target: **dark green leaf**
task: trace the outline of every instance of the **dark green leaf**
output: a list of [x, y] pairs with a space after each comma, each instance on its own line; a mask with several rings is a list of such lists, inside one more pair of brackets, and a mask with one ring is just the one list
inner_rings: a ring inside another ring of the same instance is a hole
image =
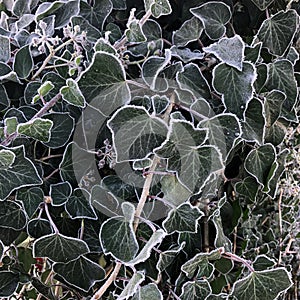
[[59, 183], [50, 185], [50, 191], [49, 195], [50, 195], [52, 202], [50, 203], [54, 206], [59, 206], [65, 204], [68, 200], [71, 195], [72, 191], [72, 188], [69, 182], [61, 182]]
[[113, 140], [115, 148], [116, 148], [117, 160], [119, 162], [145, 158], [151, 154], [153, 150], [161, 145], [166, 138], [167, 132], [167, 128], [164, 122], [160, 119], [156, 117], [152, 117], [143, 107], [128, 106], [128, 105], [120, 109], [115, 113], [109, 121], [108, 126], [113, 134]]
[[45, 142], [49, 142], [51, 137], [51, 133], [50, 133], [53, 126], [53, 121], [46, 119], [39, 118], [35, 118], [33, 121], [29, 121], [25, 123], [19, 124], [18, 124], [17, 128], [17, 132], [28, 137], [33, 138], [39, 141]]
[[18, 51], [15, 56], [15, 58], [13, 66], [14, 71], [16, 72], [19, 78], [23, 79], [28, 77], [32, 70], [34, 65], [33, 59], [30, 50], [30, 45], [26, 45], [21, 48]]
[[19, 283], [19, 275], [9, 271], [4, 271], [0, 272], [0, 296], [3, 297], [9, 297], [13, 295], [17, 288]]
[[193, 8], [190, 10], [192, 14], [199, 18], [202, 22], [204, 26], [206, 34], [210, 39], [215, 40], [221, 38], [225, 34], [226, 30], [225, 26], [229, 21], [231, 17], [231, 11], [229, 6], [222, 2], [213, 1], [201, 5], [201, 6]]
[[69, 215], [72, 219], [78, 219], [76, 218], [83, 219], [97, 219], [97, 217], [95, 213], [94, 208], [91, 206], [89, 198], [90, 198], [89, 194], [86, 190], [77, 188], [79, 189], [75, 189], [65, 205], [66, 210]]
[[270, 258], [265, 255], [260, 255], [256, 257], [254, 262], [253, 263], [253, 267], [255, 270], [256, 271], [263, 271], [271, 268], [275, 266], [276, 265], [276, 261], [275, 260]]
[[111, 254], [115, 258], [124, 262], [127, 262], [133, 259], [136, 255], [139, 249], [139, 247], [133, 229], [133, 224], [135, 209], [133, 205], [127, 202], [123, 202], [122, 207], [124, 217], [119, 216], [110, 218], [102, 224], [99, 235], [100, 239], [101, 245], [105, 254]]
[[132, 20], [134, 21], [130, 22], [129, 27], [125, 32], [125, 34], [129, 43], [138, 43], [145, 42], [147, 39], [142, 30], [141, 26], [138, 21], [139, 20]]
[[104, 279], [105, 277], [105, 270], [100, 266], [94, 262], [88, 259], [81, 255], [80, 257], [67, 263], [55, 263], [53, 267], [53, 271], [57, 273], [68, 283], [72, 286], [80, 289], [86, 292], [88, 292], [95, 283]]
[[0, 88], [0, 111], [2, 111], [6, 109], [7, 109], [10, 104], [10, 100], [8, 96], [7, 92], [4, 86], [1, 83]]
[[257, 196], [258, 188], [259, 187], [256, 180], [252, 177], [248, 176], [249, 177], [245, 177], [242, 181], [236, 183], [235, 186], [235, 191], [239, 194], [248, 197], [251, 201], [255, 202], [256, 196]]
[[113, 4], [113, 8], [116, 10], [125, 10], [127, 7], [126, 0], [111, 0], [112, 4]]
[[0, 226], [6, 228], [14, 229], [15, 230], [19, 230], [23, 229], [26, 225], [27, 218], [21, 206], [15, 202], [9, 201], [0, 201]]
[[[31, 161], [25, 157], [25, 146], [20, 146], [8, 149], [15, 154], [15, 159], [14, 163], [10, 168], [6, 170], [0, 169], [0, 199], [4, 199], [7, 197], [15, 190], [25, 186], [29, 186], [41, 184], [42, 182], [35, 167]], [[5, 150], [6, 148], [1, 147]]]
[[258, 300], [263, 299], [268, 300], [272, 300], [277, 298], [280, 293], [288, 289], [292, 284], [289, 273], [283, 268], [278, 268], [276, 269], [253, 272], [245, 278], [242, 279], [234, 283], [231, 294], [240, 300], [250, 300], [248, 299]]
[[197, 207], [193, 207], [190, 203], [185, 203], [169, 212], [168, 217], [164, 220], [163, 225], [164, 229], [169, 233], [176, 232], [196, 232], [200, 218], [204, 215]]
[[271, 126], [277, 121], [281, 114], [281, 109], [283, 104], [286, 99], [286, 95], [282, 92], [277, 90], [274, 90], [264, 95], [265, 99], [264, 104], [266, 118], [267, 126]]
[[263, 11], [275, 0], [252, 0], [253, 3], [262, 11]]
[[257, 34], [257, 39], [263, 43], [263, 47], [267, 48], [270, 53], [279, 56], [283, 55], [286, 50], [290, 45], [296, 32], [299, 22], [299, 17], [295, 10], [289, 10], [285, 11], [280, 11], [272, 16], [271, 18], [265, 20], [262, 24]]
[[174, 44], [181, 47], [186, 45], [191, 42], [199, 39], [203, 30], [203, 26], [201, 22], [198, 18], [194, 17], [190, 19], [185, 21], [182, 25], [177, 31], [173, 32], [173, 44]]
[[180, 296], [180, 299], [185, 300], [200, 300], [205, 299], [212, 293], [210, 285], [208, 281], [204, 279], [205, 280], [190, 281], [186, 282], [183, 286], [182, 288], [182, 292]]
[[32, 277], [31, 282], [32, 286], [42, 295], [46, 297], [47, 300], [57, 300], [57, 298], [55, 297], [51, 288], [52, 287], [45, 284], [39, 279], [36, 277]]
[[171, 4], [170, 6], [169, 0], [144, 0], [145, 8], [146, 12], [150, 10], [152, 14], [155, 18], [158, 18], [163, 15], [167, 15], [171, 13], [172, 11]]
[[235, 35], [235, 36], [231, 38], [226, 38], [228, 37], [223, 38], [216, 43], [210, 45], [210, 46], [203, 48], [203, 51], [214, 54], [220, 60], [228, 65], [233, 67], [240, 71], [242, 71], [243, 65], [245, 45], [242, 39], [239, 35]]
[[68, 237], [58, 233], [54, 233], [47, 236], [44, 236], [36, 240], [33, 245], [33, 257], [47, 257], [51, 260], [55, 262], [59, 262], [66, 263], [79, 257], [79, 256], [89, 252], [87, 244], [80, 239]]
[[52, 233], [53, 231], [49, 221], [45, 219], [37, 218], [38, 219], [33, 219], [28, 222], [27, 227], [27, 231], [30, 236], [36, 239], [37, 239], [46, 235], [48, 235]]
[[16, 199], [22, 202], [26, 212], [29, 218], [31, 218], [38, 208], [40, 204], [44, 202], [44, 194], [42, 189], [37, 187], [34, 187], [30, 188], [26, 187], [21, 189], [17, 191]]
[[227, 65], [224, 63], [219, 64], [213, 71], [213, 85], [217, 92], [222, 95], [222, 100], [225, 106], [229, 112], [236, 114], [241, 118], [248, 102], [252, 99], [254, 89], [253, 85], [256, 79], [256, 74], [254, 66], [250, 63], [244, 61], [242, 71], [238, 71], [237, 69]]

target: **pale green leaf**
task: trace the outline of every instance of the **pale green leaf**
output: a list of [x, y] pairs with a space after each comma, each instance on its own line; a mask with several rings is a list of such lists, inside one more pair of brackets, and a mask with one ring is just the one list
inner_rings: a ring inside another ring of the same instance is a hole
[[163, 296], [156, 284], [152, 283], [149, 284], [141, 287], [140, 287], [136, 293], [132, 298], [131, 300], [163, 300]]
[[209, 283], [206, 279], [203, 280], [189, 281], [185, 283], [182, 287], [182, 292], [180, 296], [180, 300], [199, 300], [206, 299], [211, 293], [212, 292], [211, 287]]
[[16, 156], [12, 151], [4, 149], [0, 150], [0, 169], [6, 169], [10, 168], [13, 164], [15, 160]]
[[118, 297], [119, 300], [127, 299], [134, 295], [136, 292], [138, 287], [145, 279], [145, 277], [144, 272], [139, 272], [139, 271], [134, 273], [130, 280], [125, 287], [122, 292]]
[[70, 78], [68, 78], [66, 82], [67, 86], [62, 87], [60, 90], [60, 92], [62, 95], [63, 100], [70, 104], [83, 108], [85, 107], [85, 100], [80, 90], [79, 90], [77, 82]]

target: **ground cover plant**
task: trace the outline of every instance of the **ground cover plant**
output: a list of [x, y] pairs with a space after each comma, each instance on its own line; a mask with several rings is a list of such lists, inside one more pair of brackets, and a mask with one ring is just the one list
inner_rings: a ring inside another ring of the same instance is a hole
[[300, 157], [298, 116], [299, 112], [299, 23], [300, 3], [292, 0], [189, 1], [177, 0], [93, 0], [79, 1], [1, 0], [0, 5], [0, 246], [0, 297], [4, 299], [183, 299], [231, 299], [246, 300], [299, 299], [299, 177]]

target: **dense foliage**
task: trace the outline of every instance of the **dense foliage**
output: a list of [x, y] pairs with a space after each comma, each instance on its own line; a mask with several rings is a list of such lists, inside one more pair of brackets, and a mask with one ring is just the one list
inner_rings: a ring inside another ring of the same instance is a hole
[[133, 299], [151, 300], [162, 299], [230, 299], [247, 300], [298, 299], [299, 265], [299, 177], [300, 157], [298, 117], [299, 57], [299, 24], [300, 2], [291, 0], [226, 0], [222, 1], [184, 0], [63, 0], [47, 2], [38, 0], [1, 0], [0, 5], [0, 111], [2, 119], [0, 130], [0, 297], [14, 297], [18, 299]]

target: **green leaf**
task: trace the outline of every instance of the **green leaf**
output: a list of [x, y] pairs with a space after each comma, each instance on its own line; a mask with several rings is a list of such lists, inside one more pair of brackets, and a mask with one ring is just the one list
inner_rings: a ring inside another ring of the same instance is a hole
[[87, 20], [95, 27], [100, 29], [103, 30], [104, 23], [107, 18], [110, 14], [113, 8], [113, 6], [112, 1], [108, 0], [96, 0], [98, 1], [94, 1], [92, 6], [87, 3], [83, 1], [80, 1], [80, 15], [84, 17]]
[[18, 123], [18, 119], [15, 117], [7, 117], [9, 118], [5, 118], [4, 122], [6, 134], [9, 135], [14, 133], [15, 131], [16, 133]]
[[245, 163], [245, 167], [246, 171], [255, 177], [257, 181], [260, 185], [265, 186], [268, 184], [267, 180], [269, 172], [271, 171], [271, 168], [276, 158], [276, 152], [274, 146], [271, 144], [266, 144], [250, 151], [250, 152], [246, 158]]
[[200, 300], [205, 299], [210, 295], [212, 291], [210, 285], [208, 281], [204, 279], [204, 280], [189, 281], [185, 283], [182, 287], [182, 292], [180, 296], [180, 299], [185, 300]]
[[44, 202], [44, 194], [42, 189], [37, 187], [34, 187], [30, 188], [26, 187], [21, 189], [17, 191], [16, 199], [22, 202], [26, 212], [29, 218], [31, 218], [38, 208], [40, 204]]
[[[25, 148], [23, 145], [21, 146], [8, 149], [15, 154], [15, 159], [14, 163], [10, 168], [6, 170], [0, 169], [0, 199], [4, 199], [8, 197], [13, 191], [22, 187], [26, 186], [26, 187], [34, 185], [38, 185], [42, 183], [42, 181], [34, 165], [30, 160], [25, 157]], [[1, 147], [0, 150], [7, 148]]]
[[240, 137], [241, 133], [241, 126], [239, 121], [236, 116], [232, 114], [227, 113], [223, 114], [217, 115], [209, 119], [201, 121], [197, 127], [203, 128], [207, 128], [208, 132], [208, 140], [209, 144], [216, 146], [222, 154], [223, 160], [224, 162], [227, 156], [230, 152], [236, 140]]
[[276, 146], [280, 145], [284, 140], [285, 137], [287, 133], [287, 129], [285, 125], [282, 123], [278, 121], [277, 121], [271, 126], [266, 128], [265, 141], [265, 143], [270, 143]]
[[189, 63], [191, 61], [196, 60], [200, 60], [204, 58], [204, 53], [200, 52], [199, 50], [195, 50], [193, 51], [188, 48], [180, 48], [174, 45], [170, 48], [173, 57], [175, 57], [181, 60], [185, 63]]
[[153, 150], [161, 145], [165, 139], [167, 134], [167, 127], [163, 121], [156, 117], [152, 117], [144, 108], [126, 105], [128, 106], [118, 109], [108, 122], [109, 129], [113, 132], [113, 143], [116, 149], [117, 161], [119, 162], [145, 158], [151, 154]]
[[[90, 103], [92, 100], [94, 105], [97, 105], [97, 108], [104, 106], [106, 109], [110, 106], [115, 107], [120, 107], [130, 101], [130, 92], [125, 80], [126, 77], [124, 68], [120, 60], [112, 54], [104, 52], [96, 52], [90, 66], [79, 76], [78, 85], [86, 101]], [[109, 114], [112, 113], [110, 109]]]
[[214, 55], [223, 62], [230, 66], [231, 66], [235, 68], [240, 71], [242, 71], [243, 65], [245, 46], [245, 45], [242, 39], [239, 35], [235, 35], [235, 36], [231, 38], [226, 38], [228, 37], [223, 38], [216, 43], [215, 43], [203, 48], [203, 51], [210, 53]]
[[262, 42], [264, 47], [268, 50], [270, 54], [280, 56], [284, 54], [287, 49], [291, 44], [297, 28], [299, 23], [299, 16], [295, 10], [289, 10], [285, 11], [280, 11], [272, 16], [271, 18], [265, 20], [262, 24], [257, 34], [257, 40]]
[[11, 51], [10, 45], [10, 41], [9, 37], [3, 36], [1, 34], [0, 39], [0, 62], [4, 62], [5, 63], [10, 59]]
[[155, 18], [159, 18], [161, 16], [171, 14], [172, 10], [169, 0], [144, 0], [145, 8], [146, 12], [150, 10], [152, 14]]
[[98, 39], [94, 46], [95, 53], [96, 52], [101, 52], [99, 51], [106, 52], [116, 55], [117, 52], [116, 51], [114, 47], [107, 41], [103, 38], [99, 38], [101, 39]]
[[197, 207], [193, 207], [190, 203], [183, 203], [183, 204], [176, 208], [170, 211], [167, 217], [163, 222], [163, 227], [168, 233], [177, 232], [195, 232], [197, 231], [198, 223], [202, 216], [204, 216], [204, 213], [200, 211]]
[[15, 71], [19, 78], [23, 79], [27, 78], [33, 69], [34, 64], [30, 49], [30, 45], [26, 45], [21, 48], [18, 51], [15, 56], [13, 67], [14, 72]]
[[41, 97], [45, 97], [48, 94], [53, 90], [55, 86], [54, 85], [51, 81], [46, 81], [38, 88], [37, 92], [39, 93], [37, 95], [33, 97], [32, 102], [32, 104], [35, 104]]
[[35, 218], [30, 220], [27, 225], [27, 234], [36, 239], [37, 239], [46, 235], [52, 234], [53, 232], [50, 222], [46, 219], [39, 218]]
[[20, 17], [25, 14], [29, 14], [30, 12], [30, 1], [22, 0], [16, 0], [12, 8], [12, 10], [13, 14], [19, 17]]
[[191, 13], [197, 17], [201, 20], [204, 26], [205, 31], [208, 37], [213, 40], [217, 40], [225, 35], [226, 29], [225, 25], [228, 23], [231, 18], [231, 11], [229, 6], [222, 2], [212, 1], [191, 9], [190, 8]]
[[263, 271], [272, 268], [276, 265], [276, 261], [275, 260], [270, 258], [265, 255], [260, 255], [256, 257], [254, 262], [253, 263], [253, 267], [255, 270], [256, 271]]
[[47, 236], [44, 236], [36, 240], [33, 245], [33, 257], [47, 257], [51, 260], [55, 262], [59, 262], [66, 263], [79, 257], [79, 256], [89, 252], [89, 249], [86, 243], [80, 239], [68, 237], [58, 233], [54, 233]]
[[10, 100], [7, 93], [6, 88], [1, 83], [0, 88], [0, 111], [6, 110], [9, 106], [10, 104]]
[[83, 189], [78, 188], [74, 190], [72, 194], [67, 201], [65, 205], [66, 210], [69, 215], [72, 219], [91, 219], [96, 220], [97, 218], [96, 214], [93, 207], [91, 205], [89, 198], [90, 197], [88, 192], [87, 191]]
[[255, 202], [258, 190], [259, 185], [258, 187], [257, 181], [252, 177], [248, 176], [241, 181], [236, 183], [235, 186], [235, 191], [239, 194], [247, 197], [253, 202]]
[[173, 32], [172, 40], [174, 45], [181, 47], [185, 46], [189, 43], [193, 41], [195, 41], [199, 39], [203, 30], [203, 26], [201, 21], [197, 18], [196, 17], [192, 17], [192, 18], [185, 21], [178, 30]]
[[197, 98], [201, 98], [208, 99], [211, 97], [210, 90], [209, 86], [207, 81], [203, 75], [200, 69], [196, 64], [192, 63], [185, 65], [183, 70], [182, 72], [178, 72], [176, 78], [179, 85], [181, 89], [191, 92]]
[[188, 278], [192, 278], [195, 276], [199, 278], [202, 277], [210, 278], [214, 270], [214, 266], [209, 262], [212, 261], [217, 260], [221, 258], [221, 254], [218, 248], [217, 250], [214, 250], [209, 253], [200, 253], [195, 256], [191, 259], [186, 262], [182, 265], [181, 270], [185, 273]]
[[42, 117], [46, 120], [50, 120], [53, 124], [50, 131], [50, 138], [48, 142], [43, 142], [43, 144], [53, 149], [59, 148], [63, 146], [69, 141], [74, 129], [74, 125], [75, 121], [74, 118], [69, 115], [69, 113], [64, 113], [55, 112], [47, 114], [46, 114]]
[[275, 268], [277, 269], [261, 271], [253, 272], [245, 278], [241, 279], [234, 283], [231, 294], [240, 300], [248, 300], [250, 299], [257, 300], [261, 299], [270, 300], [276, 299], [280, 293], [288, 289], [292, 284], [289, 273], [283, 268]]
[[79, 90], [77, 82], [70, 78], [68, 78], [66, 82], [67, 86], [62, 87], [60, 90], [60, 92], [62, 95], [63, 100], [64, 100], [68, 103], [78, 107], [84, 108], [85, 106], [85, 100], [80, 90]]
[[21, 206], [15, 202], [9, 201], [0, 201], [0, 227], [8, 228], [16, 230], [20, 230], [24, 228], [26, 226], [26, 222], [27, 220], [26, 215]]
[[289, 61], [284, 59], [282, 60], [278, 60], [273, 63], [268, 65], [268, 79], [265, 87], [270, 91], [274, 90], [278, 90], [285, 94], [287, 98], [283, 103], [283, 107], [282, 108], [289, 112], [292, 110], [295, 105], [298, 93], [297, 87], [297, 83], [294, 76], [294, 69], [292, 63]]
[[139, 272], [139, 271], [134, 273], [130, 280], [125, 287], [122, 292], [118, 297], [119, 300], [127, 299], [132, 296], [136, 293], [137, 289], [140, 285], [145, 279], [145, 277], [144, 272]]
[[111, 254], [114, 258], [124, 262], [127, 262], [133, 259], [136, 255], [139, 249], [139, 248], [133, 228], [133, 223], [135, 211], [135, 207], [131, 203], [123, 202], [122, 204], [122, 208], [124, 216], [113, 217], [104, 222], [101, 227], [99, 236], [101, 245], [105, 254]]
[[253, 3], [262, 11], [263, 11], [275, 0], [252, 0]]
[[152, 283], [149, 284], [141, 287], [140, 287], [136, 293], [132, 298], [131, 300], [163, 300], [163, 296], [161, 292], [158, 288], [156, 284]]
[[37, 291], [47, 299], [52, 300], [56, 300], [56, 298], [54, 295], [53, 291], [50, 286], [49, 286], [45, 284], [40, 280], [36, 277], [32, 277], [31, 279], [31, 283], [32, 285], [36, 290]]
[[9, 297], [13, 295], [17, 288], [19, 283], [19, 274], [14, 273], [9, 271], [4, 271], [0, 272], [0, 297]]
[[147, 39], [143, 32], [142, 28], [138, 20], [135, 20], [131, 21], [128, 28], [125, 32], [125, 34], [129, 43], [138, 43], [145, 42]]
[[126, 0], [111, 0], [111, 1], [113, 4], [113, 8], [116, 10], [125, 10], [127, 7]]
[[264, 140], [266, 120], [265, 119], [265, 113], [263, 104], [259, 99], [253, 98], [253, 99], [249, 101], [245, 112], [245, 120], [243, 123], [243, 138], [247, 141], [254, 141], [261, 145], [261, 143], [262, 145]]
[[191, 195], [191, 193], [186, 187], [181, 184], [175, 176], [163, 176], [160, 182], [161, 184], [161, 189], [164, 195], [163, 199], [169, 203], [176, 206], [176, 207], [180, 205], [184, 202], [188, 200], [188, 199]]
[[4, 169], [5, 170], [9, 168], [14, 164], [16, 156], [12, 151], [4, 149], [0, 150], [0, 169]]
[[213, 216], [212, 220], [216, 230], [216, 234], [214, 242], [215, 247], [220, 248], [218, 247], [222, 247], [226, 250], [225, 251], [231, 252], [232, 250], [232, 244], [229, 238], [225, 235], [224, 230], [224, 228], [222, 220], [220, 213], [220, 210], [216, 210], [214, 215]]
[[217, 92], [222, 95], [222, 100], [224, 104], [228, 111], [235, 114], [241, 118], [248, 102], [252, 99], [253, 95], [254, 89], [253, 85], [256, 79], [256, 74], [254, 66], [250, 63], [244, 61], [242, 71], [238, 71], [237, 69], [222, 63], [215, 67], [213, 71], [213, 86]]
[[260, 56], [262, 45], [261, 41], [254, 46], [250, 46], [246, 45], [245, 50], [245, 59], [243, 60], [248, 61], [254, 63], [254, 64], [257, 63], [260, 57]]
[[274, 90], [266, 94], [264, 94], [265, 99], [264, 104], [265, 113], [267, 126], [272, 126], [278, 119], [280, 117], [281, 111], [282, 106], [287, 97], [286, 96], [283, 92], [276, 90]]
[[0, 243], [0, 257], [2, 257], [4, 252], [4, 247], [5, 247], [3, 243], [2, 242], [1, 240]]
[[67, 263], [55, 263], [53, 266], [53, 271], [63, 278], [65, 282], [78, 289], [88, 292], [95, 283], [100, 281], [105, 278], [105, 270], [100, 266], [94, 262], [87, 258], [83, 256], [79, 256], [78, 258]]
[[50, 203], [54, 206], [60, 206], [66, 203], [71, 195], [72, 191], [72, 188], [69, 182], [61, 182], [59, 183], [50, 185], [50, 190], [49, 194], [51, 198], [52, 202]]
[[46, 119], [39, 118], [35, 118], [35, 119], [29, 121], [25, 123], [19, 124], [18, 123], [17, 130], [18, 134], [22, 134], [28, 137], [33, 138], [39, 141], [45, 142], [49, 142], [51, 135], [51, 130], [53, 126], [53, 121]]

